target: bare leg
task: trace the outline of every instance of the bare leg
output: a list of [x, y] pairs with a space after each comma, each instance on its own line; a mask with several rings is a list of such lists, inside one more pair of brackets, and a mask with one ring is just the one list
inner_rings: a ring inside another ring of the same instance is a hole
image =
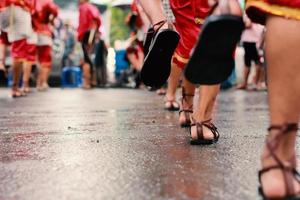
[[[184, 77], [182, 85], [182, 89], [183, 89], [185, 94], [187, 95], [189, 95], [182, 99], [181, 110], [193, 110], [193, 104], [194, 96], [193, 98], [195, 91], [195, 85], [191, 83], [186, 79]], [[187, 121], [185, 120], [190, 120], [186, 118], [192, 113], [187, 113], [181, 112], [179, 118], [179, 123], [181, 124], [183, 124]]]
[[[219, 93], [220, 89], [220, 85], [213, 85], [209, 86], [205, 85], [204, 86], [200, 86], [199, 94], [199, 98], [197, 106], [195, 107], [193, 117], [195, 121], [200, 122], [207, 120], [212, 119], [213, 110], [217, 96]], [[204, 138], [207, 139], [212, 139], [215, 137], [212, 133], [208, 128], [204, 127], [203, 128]], [[192, 138], [197, 139], [197, 131], [195, 126], [193, 126], [191, 130], [192, 136]]]
[[88, 63], [84, 63], [83, 66], [83, 89], [90, 89], [91, 87], [91, 74], [90, 65]]
[[[266, 48], [268, 67], [268, 76], [269, 98], [271, 124], [279, 125], [286, 123], [298, 123], [300, 114], [300, 92], [299, 88], [300, 82], [300, 67], [299, 69], [300, 57], [295, 53], [300, 51], [300, 40], [299, 36], [300, 30], [300, 22], [273, 16], [269, 16], [267, 22]], [[268, 197], [281, 197], [285, 195], [285, 186], [281, 170], [272, 170], [262, 176], [262, 181], [264, 192]], [[282, 161], [289, 161], [295, 154], [295, 149], [296, 131], [295, 133], [287, 134], [281, 139], [275, 153]], [[267, 148], [265, 148], [262, 157], [262, 166], [267, 167], [276, 164], [276, 162], [269, 155]], [[295, 192], [300, 192], [299, 184], [294, 183]], [[277, 132], [275, 130], [270, 132], [270, 138]]]
[[[168, 81], [167, 92], [165, 98], [167, 100], [165, 106], [166, 107], [170, 107], [171, 102], [168, 102], [169, 99], [169, 101], [174, 100], [176, 100], [176, 94], [177, 88], [179, 81], [180, 78], [182, 74], [182, 69], [178, 67], [175, 63], [172, 62], [171, 71], [170, 77], [169, 77]], [[178, 107], [179, 109], [179, 105], [177, 105]]]
[[12, 70], [13, 78], [12, 93], [13, 97], [14, 95], [17, 96], [21, 96], [21, 94], [19, 90], [19, 83], [21, 76], [22, 71], [23, 61], [16, 59], [14, 60], [13, 61]]
[[[143, 8], [145, 12], [150, 20], [152, 24], [154, 24], [158, 22], [166, 19], [166, 17], [164, 15], [163, 8], [161, 2], [161, 0], [140, 0], [141, 5]], [[166, 24], [161, 28], [168, 28], [168, 25]]]
[[51, 69], [50, 71], [50, 66], [48, 66], [52, 64], [48, 63], [41, 63], [39, 74], [38, 83], [38, 89], [40, 90], [44, 90], [48, 89], [49, 85], [48, 87], [48, 79]]
[[244, 77], [242, 78], [244, 78], [242, 84], [241, 84], [236, 88], [241, 89], [246, 89], [248, 84], [248, 79], [250, 72], [250, 67], [245, 66], [244, 68], [244, 72], [243, 73]]
[[26, 92], [30, 92], [30, 87], [29, 82], [32, 69], [32, 62], [26, 62], [25, 64], [24, 62], [23, 71], [23, 91]]
[[4, 44], [0, 43], [0, 70], [6, 71], [5, 70], [5, 60], [6, 56], [5, 54], [6, 50], [6, 46]]

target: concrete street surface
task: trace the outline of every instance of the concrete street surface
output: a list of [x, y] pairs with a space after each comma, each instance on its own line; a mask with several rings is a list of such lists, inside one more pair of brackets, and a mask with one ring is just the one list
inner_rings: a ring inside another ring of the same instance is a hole
[[222, 92], [218, 100], [215, 121], [221, 135], [219, 143], [211, 146], [189, 146], [189, 129], [182, 129], [177, 125], [178, 113], [165, 111], [162, 97], [152, 92], [138, 90], [116, 89], [96, 89], [89, 91], [84, 91], [80, 89], [52, 89], [47, 92], [34, 93], [25, 98], [13, 99], [8, 97], [9, 89], [0, 89], [0, 200], [68, 200], [87, 199], [162, 200], [172, 199], [185, 200], [189, 199], [206, 200], [253, 200], [260, 199], [257, 193], [258, 180], [257, 173], [260, 166], [260, 153], [262, 149], [268, 124], [267, 92], [249, 92], [233, 90]]

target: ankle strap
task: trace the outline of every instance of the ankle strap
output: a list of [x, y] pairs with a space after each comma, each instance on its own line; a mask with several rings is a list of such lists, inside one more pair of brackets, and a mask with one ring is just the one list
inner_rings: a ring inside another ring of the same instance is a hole
[[[156, 23], [152, 26], [154, 30], [154, 32], [157, 32], [166, 22], [167, 24], [167, 20], [164, 20], [160, 21]], [[158, 27], [155, 31], [155, 26], [159, 26]]]
[[283, 133], [288, 133], [292, 131], [297, 131], [299, 128], [297, 123], [285, 123], [287, 124], [279, 125], [271, 125], [268, 129], [268, 131], [274, 130], [278, 130], [282, 132]]

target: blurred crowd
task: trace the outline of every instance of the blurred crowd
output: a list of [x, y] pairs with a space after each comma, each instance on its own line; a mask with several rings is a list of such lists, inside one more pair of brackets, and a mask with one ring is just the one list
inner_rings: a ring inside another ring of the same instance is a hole
[[82, 87], [86, 89], [99, 85], [105, 85], [107, 81], [106, 68], [106, 63], [107, 49], [106, 45], [101, 37], [100, 27], [102, 22], [99, 9], [87, 0], [78, 0], [79, 17], [77, 31], [69, 21], [64, 21], [58, 17], [59, 8], [53, 0], [2, 0], [0, 3], [0, 63], [1, 81], [5, 80], [12, 88], [11, 93], [11, 97], [20, 97], [24, 96], [31, 91], [30, 86], [35, 85], [38, 91], [46, 91], [49, 87], [49, 78], [50, 74], [58, 71], [59, 77], [64, 67], [70, 67], [81, 66], [80, 70], [82, 75]]
[[[77, 30], [68, 19], [64, 21], [58, 17], [59, 7], [51, 0], [6, 0], [0, 2], [0, 78], [2, 83], [12, 87], [12, 97], [24, 96], [31, 91], [30, 86], [36, 86], [38, 91], [47, 91], [50, 73], [55, 74], [60, 78], [63, 67], [80, 67], [82, 79], [81, 85], [85, 90], [94, 87], [106, 87], [108, 83], [107, 61], [108, 49], [102, 37], [100, 30], [102, 24], [100, 11], [87, 0], [79, 0], [79, 26]], [[122, 42], [118, 40], [114, 44], [115, 60], [115, 67], [114, 71], [115, 83], [110, 85], [117, 87], [125, 87], [142, 88], [143, 84], [139, 74], [146, 54], [143, 43], [150, 24], [149, 20], [143, 9], [136, 0], [131, 5], [131, 9], [125, 21], [130, 30], [130, 38]], [[266, 66], [264, 55], [264, 27], [254, 23], [245, 15], [244, 17], [247, 28], [244, 32], [238, 50], [243, 51], [244, 60], [243, 75], [237, 81], [236, 70], [222, 85], [223, 89], [230, 88], [238, 84], [237, 89], [258, 90], [265, 90]], [[176, 22], [168, 0], [162, 0], [165, 13], [170, 24]], [[162, 95], [166, 94], [168, 82], [161, 88], [148, 88]]]

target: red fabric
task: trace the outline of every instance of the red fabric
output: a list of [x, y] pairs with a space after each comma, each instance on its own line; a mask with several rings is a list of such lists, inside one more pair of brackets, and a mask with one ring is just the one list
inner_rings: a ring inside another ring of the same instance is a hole
[[49, 67], [51, 68], [52, 56], [52, 50], [51, 46], [38, 46], [37, 49], [37, 54], [39, 63], [43, 64], [45, 63], [49, 63]]
[[282, 6], [294, 8], [300, 8], [300, 0], [266, 0], [267, 3], [272, 4], [280, 5]]
[[13, 59], [22, 59], [26, 60], [27, 55], [25, 50], [27, 46], [27, 44], [26, 39], [21, 39], [23, 40], [17, 40], [19, 41], [12, 42], [11, 49], [11, 55]]
[[93, 29], [94, 29], [98, 30], [101, 24], [101, 16], [99, 11], [98, 8], [93, 5], [89, 3], [81, 3], [79, 7], [79, 25], [77, 30], [78, 34], [78, 40], [81, 41], [82, 41], [83, 38], [85, 33], [90, 30]]
[[[272, 8], [269, 10], [265, 10], [264, 8], [257, 6], [251, 6], [247, 8], [246, 12], [250, 19], [254, 22], [259, 23], [264, 25], [266, 21], [266, 16], [269, 14], [273, 15], [277, 15], [283, 17], [294, 18], [290, 16], [289, 13], [285, 13], [285, 11], [274, 11], [274, 13]], [[274, 5], [286, 7], [290, 8], [299, 9], [300, 7], [300, 0], [260, 0], [263, 2], [270, 5], [270, 6]], [[298, 17], [297, 20], [299, 20]]]
[[6, 7], [7, 7], [13, 4], [14, 5], [20, 6], [21, 7], [25, 9], [26, 10], [27, 10], [31, 13], [33, 12], [34, 8], [34, 1], [36, 0], [0, 0], [2, 1], [1, 6]]
[[9, 40], [8, 42], [8, 37], [7, 33], [2, 31], [0, 35], [0, 44], [9, 45], [10, 45]]
[[40, 33], [45, 35], [52, 36], [52, 31], [51, 31], [49, 18], [52, 14], [55, 17], [57, 17], [58, 13], [58, 6], [52, 1], [54, 0], [36, 0], [35, 9], [35, 11], [33, 17], [33, 22], [34, 30], [38, 33]]
[[26, 47], [26, 61], [32, 62], [36, 62], [37, 50], [37, 46], [33, 44], [28, 44], [27, 42]]
[[[178, 45], [175, 51], [176, 54], [185, 59], [189, 59], [191, 51], [195, 44], [198, 38], [201, 28], [200, 30], [201, 25], [197, 25], [195, 22], [195, 14], [193, 10], [192, 4], [193, 2], [192, 1], [182, 0], [170, 0], [170, 4], [176, 20], [174, 26], [175, 24], [176, 29], [180, 35], [181, 37]], [[175, 58], [173, 60], [180, 68], [184, 68], [186, 64], [181, 62]], [[201, 16], [206, 17], [207, 13], [202, 13]], [[206, 8], [208, 4], [204, 4], [203, 8]]]
[[210, 8], [208, 4], [208, 0], [190, 0], [193, 10], [193, 13], [194, 17], [200, 18], [202, 19], [206, 18], [210, 10]]
[[36, 45], [30, 44], [27, 43], [26, 39], [22, 39], [12, 43], [11, 48], [11, 55], [13, 59], [21, 59], [25, 61], [35, 62], [36, 61], [37, 49]]
[[131, 5], [131, 9], [132, 13], [136, 15], [137, 17], [136, 21], [136, 25], [139, 29], [140, 28], [143, 26], [143, 22], [140, 16], [140, 14], [138, 8], [138, 0], [134, 0], [132, 4]]

